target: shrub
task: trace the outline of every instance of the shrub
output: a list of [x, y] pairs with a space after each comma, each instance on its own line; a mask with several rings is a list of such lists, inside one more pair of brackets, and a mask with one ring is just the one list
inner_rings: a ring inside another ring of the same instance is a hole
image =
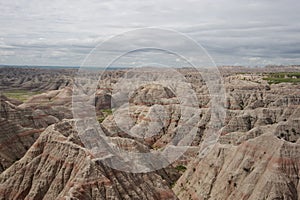
[[176, 170], [184, 172], [187, 168], [185, 166], [181, 165], [177, 165], [175, 168]]

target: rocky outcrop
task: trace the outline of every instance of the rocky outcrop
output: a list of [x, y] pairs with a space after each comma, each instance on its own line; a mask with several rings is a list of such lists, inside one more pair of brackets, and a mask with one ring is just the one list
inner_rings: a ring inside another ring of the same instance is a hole
[[19, 125], [15, 122], [10, 121], [3, 118], [0, 118], [0, 128], [1, 126], [0, 133], [0, 172], [4, 171], [6, 169], [11, 166], [14, 162], [22, 158], [23, 156], [30, 147], [32, 145], [39, 135], [43, 130], [44, 129], [41, 129], [25, 128]]
[[56, 90], [61, 89], [72, 84], [72, 78], [77, 70], [73, 69], [50, 69], [30, 68], [2, 67], [0, 70], [0, 89], [22, 89], [32, 91], [43, 91]]
[[[68, 119], [72, 118], [71, 104], [72, 96], [72, 87], [65, 87], [65, 88], [57, 90], [53, 90], [40, 94], [35, 95], [33, 96], [25, 102], [18, 106], [18, 108], [25, 109], [31, 109], [35, 111], [37, 116], [34, 117], [37, 119], [39, 118], [38, 116], [51, 116], [56, 118], [60, 120], [64, 119]], [[48, 120], [51, 121], [51, 119]], [[52, 124], [54, 123], [49, 123]]]
[[118, 171], [105, 166], [101, 161], [97, 161], [87, 150], [80, 145], [80, 141], [76, 132], [73, 128], [74, 123], [71, 121], [65, 121], [51, 126], [46, 129], [21, 160], [17, 162], [0, 175], [0, 199], [102, 199], [176, 199], [175, 195], [169, 187], [169, 183], [165, 180], [159, 174], [154, 172], [145, 174], [134, 174]]
[[[300, 100], [299, 85], [285, 84], [273, 85], [269, 88], [253, 89], [249, 88], [248, 81], [243, 80], [236, 84], [237, 88], [231, 89], [229, 96], [233, 97], [230, 101], [225, 122], [219, 141], [214, 147], [212, 151], [204, 158], [197, 158], [188, 165], [187, 170], [176, 183], [173, 189], [179, 199], [231, 199], [235, 200], [244, 199], [298, 199], [300, 193], [299, 170], [300, 164], [299, 159], [300, 151], [299, 126], [300, 104], [298, 100]], [[256, 93], [261, 93], [258, 98], [254, 97]]]
[[40, 94], [35, 95], [33, 96], [23, 104], [19, 106], [22, 107], [30, 107], [34, 108], [44, 106], [64, 106], [69, 107], [71, 103], [72, 93], [72, 87], [64, 87], [63, 89], [53, 90]]
[[30, 108], [22, 108], [15, 105], [4, 96], [0, 98], [0, 149], [0, 172], [4, 171], [7, 168], [22, 157], [35, 141], [43, 130], [50, 125], [58, 122], [60, 120], [54, 116], [46, 113], [47, 111], [38, 109], [34, 110]]
[[217, 145], [209, 155], [203, 159], [198, 159], [189, 166], [187, 171], [179, 180], [176, 184], [174, 191], [180, 199], [263, 199], [298, 199], [298, 195], [300, 191], [299, 186], [299, 179], [300, 175], [298, 169], [300, 165], [299, 158], [300, 148], [299, 144], [294, 144], [277, 138], [271, 134], [265, 134], [236, 146], [226, 145]]
[[[74, 75], [67, 70], [60, 74], [53, 70], [48, 77], [46, 71], [26, 69], [20, 79], [13, 78], [20, 73], [15, 69], [8, 72], [0, 70], [0, 76], [5, 78], [0, 84], [3, 89], [16, 88], [41, 91], [44, 93], [34, 96], [24, 103], [1, 97], [0, 144], [1, 173], [0, 178], [0, 199], [177, 199], [246, 199], [299, 199], [299, 190], [300, 110], [300, 84], [283, 83], [270, 85], [262, 77], [262, 73], [283, 70], [297, 71], [299, 68], [291, 66], [287, 68], [220, 68], [224, 81], [226, 96], [224, 104], [227, 113], [218, 142], [206, 157], [198, 157], [200, 146], [204, 145], [211, 119], [211, 97], [204, 79], [195, 71], [188, 69], [178, 69], [185, 79], [175, 78], [175, 84], [169, 84], [168, 79], [172, 74], [165, 75], [156, 71], [145, 71], [144, 77], [135, 76], [132, 69], [127, 75], [125, 70], [106, 71], [100, 78], [94, 99], [86, 96], [90, 106], [95, 106], [97, 118], [104, 132], [116, 148], [134, 152], [151, 152], [164, 149], [172, 140], [186, 119], [193, 123], [197, 133], [186, 152], [167, 168], [155, 172], [135, 174], [123, 172], [110, 168], [104, 164], [109, 158], [95, 158], [83, 145], [74, 128], [74, 121], [63, 118], [71, 118], [72, 79]], [[154, 83], [143, 84], [146, 76], [154, 78]], [[119, 100], [123, 104], [125, 99], [128, 107], [118, 107]], [[44, 82], [51, 77], [56, 79], [51, 84]], [[193, 110], [196, 105], [197, 111], [195, 115], [189, 115]], [[196, 95], [186, 92], [191, 87]], [[178, 98], [178, 94], [185, 94], [183, 99]], [[63, 76], [67, 76], [66, 81], [61, 80]], [[128, 94], [125, 92], [128, 88], [132, 89]], [[96, 73], [93, 78], [98, 81]], [[195, 105], [190, 103], [197, 99]], [[146, 73], [154, 73], [153, 77]], [[161, 82], [155, 81], [162, 77]], [[40, 135], [46, 126], [48, 128]]]
[[[197, 121], [194, 125], [199, 125], [199, 129], [193, 141], [192, 145], [197, 146], [199, 143], [203, 134], [205, 125], [209, 119], [209, 115], [205, 109], [201, 111], [200, 109], [197, 110], [192, 107], [187, 107], [180, 105], [179, 100], [171, 90], [158, 84], [148, 84], [138, 88], [133, 92], [129, 98], [129, 106], [124, 108], [119, 108], [111, 115], [104, 120], [102, 124], [103, 128], [107, 130], [110, 135], [108, 136], [118, 136], [122, 137], [133, 138], [154, 149], [162, 148], [171, 142], [179, 128], [189, 120], [193, 120], [193, 113], [197, 113], [197, 119], [201, 119], [199, 123]], [[190, 113], [190, 118], [186, 117]], [[183, 117], [183, 113], [185, 113], [185, 117]]]

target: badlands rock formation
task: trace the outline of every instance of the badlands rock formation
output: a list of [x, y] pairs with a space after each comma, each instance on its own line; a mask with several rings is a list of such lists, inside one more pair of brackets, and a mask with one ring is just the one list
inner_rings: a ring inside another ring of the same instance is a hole
[[[134, 173], [122, 172], [105, 165], [108, 158], [97, 157], [90, 152], [80, 139], [75, 125], [76, 121], [72, 119], [72, 90], [74, 83], [75, 70], [21, 69], [0, 69], [1, 82], [0, 86], [2, 90], [19, 89], [40, 92], [24, 102], [1, 96], [0, 145], [0, 199], [183, 199], [228, 199], [232, 200], [249, 199], [299, 199], [300, 189], [300, 158], [300, 85], [291, 83], [269, 84], [264, 78], [267, 73], [284, 71], [299, 72], [300, 68], [296, 66], [261, 68], [227, 67], [219, 68], [223, 78], [226, 95], [224, 102], [226, 117], [220, 128], [218, 142], [204, 158], [199, 151], [206, 141], [210, 128], [215, 123], [209, 123], [212, 117], [211, 108], [212, 104], [210, 94], [204, 78], [195, 71], [188, 69], [178, 69], [186, 81], [177, 77], [175, 83], [170, 84], [169, 76], [146, 70], [147, 76], [156, 79], [163, 77], [162, 82], [154, 81], [150, 83], [135, 76], [128, 76], [125, 70], [108, 71], [102, 74], [93, 99], [88, 101], [87, 105], [95, 107], [95, 114], [105, 134], [116, 147], [131, 152], [154, 152], [178, 144], [184, 136], [172, 140], [181, 130], [183, 124], [192, 124], [195, 131], [188, 150], [171, 165], [163, 169], [148, 173]], [[127, 106], [119, 106], [126, 99]], [[191, 87], [195, 93], [190, 92]], [[180, 93], [183, 97], [179, 98]]]
[[227, 116], [226, 123], [222, 130], [219, 142], [205, 158], [197, 158], [190, 163], [186, 172], [180, 178], [173, 189], [179, 199], [273, 199], [299, 199], [300, 185], [299, 179], [300, 175], [299, 170], [300, 131], [299, 127], [300, 121], [300, 87], [296, 84], [284, 83], [270, 86], [258, 77], [254, 77], [260, 81], [254, 80], [245, 80], [235, 76], [230, 76], [225, 79], [227, 94]]
[[144, 174], [132, 174], [114, 170], [102, 164], [101, 160], [93, 159], [93, 156], [81, 144], [81, 142], [74, 128], [74, 121], [64, 121], [48, 127], [28, 151], [23, 158], [0, 175], [0, 199], [98, 199], [176, 199], [175, 195], [168, 186], [170, 184], [159, 174], [163, 172], [155, 172]]
[[75, 74], [75, 70], [71, 69], [50, 69], [28, 68], [1, 67], [0, 70], [0, 90], [7, 89], [24, 89], [34, 91], [43, 91], [56, 90], [62, 88], [71, 84], [72, 82], [72, 78]]
[[54, 116], [48, 114], [43, 110], [38, 109], [34, 110], [29, 108], [24, 109], [19, 106], [14, 105], [12, 101], [4, 96], [0, 96], [0, 111], [1, 115], [0, 121], [1, 125], [0, 134], [0, 170], [1, 172], [7, 168], [17, 160], [21, 158], [26, 152], [38, 137], [41, 132], [47, 127], [51, 124], [59, 122], [59, 119]]

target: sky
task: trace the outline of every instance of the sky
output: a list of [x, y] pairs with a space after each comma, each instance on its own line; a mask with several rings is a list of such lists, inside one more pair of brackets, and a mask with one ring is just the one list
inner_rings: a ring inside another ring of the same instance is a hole
[[[88, 54], [100, 43], [107, 40], [117, 34], [149, 27], [153, 27], [171, 30], [181, 33], [191, 38], [204, 47], [217, 65], [235, 65], [258, 66], [287, 64], [285, 65], [300, 64], [300, 0], [294, 0], [247, 0], [167, 0], [161, 1], [155, 0], [149, 1], [145, 0], [141, 1], [137, 0], [128, 1], [122, 0], [53, 0], [49, 1], [43, 0], [0, 0], [0, 64], [17, 65], [35, 65], [80, 66]], [[158, 35], [155, 39], [157, 43], [164, 42], [173, 45], [174, 41]], [[117, 40], [112, 48], [117, 49], [128, 44], [128, 41]], [[181, 48], [183, 53], [186, 46], [175, 42], [176, 48]], [[149, 40], [147, 44], [152, 44]]]

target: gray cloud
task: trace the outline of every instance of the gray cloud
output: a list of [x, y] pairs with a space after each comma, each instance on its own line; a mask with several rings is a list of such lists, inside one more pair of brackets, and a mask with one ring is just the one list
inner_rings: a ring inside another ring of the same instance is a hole
[[[300, 21], [300, 15], [298, 11], [300, 4], [298, 0], [275, 1], [265, 0], [246, 1], [234, 0], [219, 0], [213, 1], [205, 0], [199, 1], [195, 0], [183, 1], [176, 0], [156, 1], [140, 1], [136, 0], [130, 1], [115, 0], [111, 1], [59, 0], [46, 1], [36, 0], [14, 0], [8, 1], [0, 0], [0, 63], [4, 64], [67, 65], [80, 65], [84, 58], [96, 45], [114, 35], [137, 28], [150, 27], [157, 27], [173, 29], [189, 36], [205, 47], [218, 65], [234, 64], [238, 65], [299, 64], [300, 58]], [[126, 42], [119, 41], [109, 51], [120, 48], [125, 45], [131, 45]], [[153, 45], [168, 42], [166, 37], [153, 41]], [[179, 42], [171, 45], [186, 47]]]

